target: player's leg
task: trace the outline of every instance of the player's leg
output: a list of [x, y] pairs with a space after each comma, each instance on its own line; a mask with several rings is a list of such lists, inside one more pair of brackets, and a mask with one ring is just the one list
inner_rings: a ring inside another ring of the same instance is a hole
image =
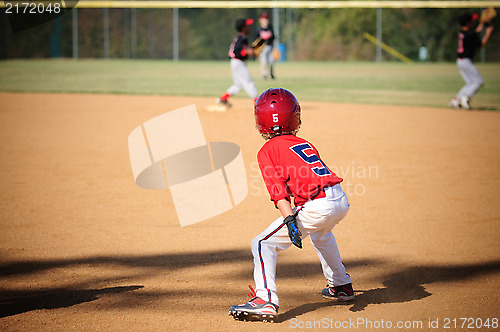
[[230, 97], [237, 94], [241, 91], [242, 87], [240, 87], [242, 86], [237, 84], [238, 79], [236, 78], [240, 75], [239, 73], [241, 69], [239, 69], [239, 64], [243, 62], [242, 61], [235, 59], [231, 59], [230, 62], [231, 74], [232, 72], [233, 85], [231, 85], [221, 97], [217, 99], [217, 103], [218, 103], [227, 107], [229, 107], [228, 108], [232, 106], [230, 102], [229, 101], [229, 97]]
[[[325, 297], [342, 300], [349, 300], [353, 298], [352, 283], [350, 276], [346, 273], [335, 238], [331, 231], [333, 227], [341, 221], [346, 215], [349, 209], [349, 203], [345, 194], [340, 185], [336, 185], [327, 189], [325, 198], [317, 199], [305, 204], [299, 215], [302, 221], [302, 225], [304, 229], [316, 227], [310, 234], [311, 241], [319, 257], [325, 277], [328, 282], [328, 288], [323, 290], [323, 297]], [[323, 215], [325, 217], [317, 217]]]
[[268, 302], [279, 305], [279, 300], [277, 294], [277, 289], [275, 281], [277, 257], [278, 251], [284, 250], [291, 246], [291, 242], [288, 233], [287, 227], [283, 222], [283, 216], [274, 221], [271, 225], [253, 239], [251, 243], [252, 252], [254, 260], [254, 278], [256, 295]]
[[465, 74], [468, 78], [468, 83], [465, 90], [463, 94], [469, 97], [469, 98], [475, 95], [479, 89], [484, 85], [484, 81], [481, 75], [473, 63], [473, 62], [468, 59], [465, 59], [463, 70]]
[[456, 109], [460, 109], [461, 108], [460, 103], [460, 99], [462, 95], [463, 91], [462, 91], [467, 84], [467, 79], [462, 73], [461, 67], [461, 63], [462, 59], [457, 59], [456, 62], [459, 72], [466, 84], [461, 88], [453, 98], [449, 101], [448, 106]]
[[[283, 216], [273, 222], [269, 227], [252, 240], [252, 251], [254, 259], [254, 276], [257, 296], [262, 298], [277, 305], [279, 304], [276, 289], [275, 279], [277, 256], [278, 251], [284, 250], [291, 246], [291, 241], [288, 234], [288, 230], [287, 226], [283, 224]], [[349, 207], [348, 200], [340, 185], [333, 186], [326, 192], [327, 197], [307, 202], [302, 207], [297, 214], [297, 225], [302, 234], [302, 238], [318, 233], [323, 234], [330, 232], [334, 225], [340, 221], [346, 214]], [[327, 259], [333, 262], [329, 255]], [[338, 259], [342, 267], [343, 268], [342, 262]], [[333, 264], [335, 269], [338, 264]], [[322, 243], [320, 240], [320, 248]]]
[[470, 84], [471, 80], [469, 78], [467, 74], [466, 67], [464, 60], [465, 59], [457, 59], [457, 65], [460, 74], [465, 83], [465, 84], [459, 91], [456, 96], [459, 100], [463, 94], [466, 89], [467, 85]]
[[322, 235], [318, 233], [311, 234], [311, 242], [319, 257], [322, 267], [324, 275], [330, 287], [338, 286], [351, 283], [351, 278], [346, 272], [345, 267], [342, 262], [339, 250], [334, 236], [332, 232]]
[[236, 59], [231, 59], [230, 63], [233, 82], [233, 84], [227, 91], [228, 94], [232, 96], [237, 94], [242, 90], [243, 86], [241, 83], [241, 77], [246, 74], [245, 73], [245, 64], [243, 61]]
[[238, 80], [237, 84], [244, 89], [247, 94], [253, 99], [255, 100], [258, 96], [258, 91], [254, 82], [251, 77], [250, 72], [247, 67], [245, 63], [243, 63], [243, 67], [242, 65], [239, 72]]
[[470, 109], [469, 99], [475, 95], [483, 85], [484, 81], [478, 70], [470, 59], [460, 59], [458, 63], [459, 70], [462, 77], [466, 83], [457, 95], [458, 98], [462, 107], [466, 109]]
[[277, 257], [277, 252], [287, 248], [291, 245], [286, 226], [283, 222], [283, 218], [281, 217], [276, 220], [263, 232], [254, 238], [251, 245], [254, 262], [255, 296], [249, 302], [230, 307], [229, 312], [235, 319], [246, 320], [274, 321], [278, 313], [279, 302], [275, 280]]
[[[335, 225], [343, 219], [347, 213], [349, 207], [348, 198], [344, 195], [334, 200], [329, 200], [327, 197], [310, 202], [315, 204], [315, 206], [307, 205], [299, 213], [299, 217], [302, 222], [303, 229], [309, 229], [311, 241], [320, 259], [325, 277], [332, 286], [337, 286], [352, 282], [346, 273], [345, 268], [342, 262], [337, 244], [334, 236], [331, 231]], [[322, 218], [317, 217], [322, 214], [327, 214]]]
[[267, 54], [267, 46], [268, 45], [264, 46], [259, 57], [261, 74], [263, 79], [267, 79], [268, 75], [267, 62], [268, 57]]
[[270, 46], [269, 52], [268, 55], [268, 63], [270, 75], [270, 76], [273, 80], [275, 78], [274, 73], [274, 65], [273, 50], [273, 46]]
[[[286, 249], [292, 245], [291, 241], [288, 234], [288, 228], [283, 222], [283, 217], [279, 217], [268, 227], [253, 239], [251, 244], [252, 252], [254, 259], [254, 278], [256, 287], [255, 289], [257, 296], [275, 304], [279, 305], [275, 280], [277, 257], [278, 252]], [[297, 225], [302, 234], [302, 239], [326, 227], [330, 230], [333, 226], [335, 221], [332, 217], [330, 207], [333, 205], [326, 198], [319, 200], [311, 201], [305, 204], [297, 214]], [[345, 210], [343, 216], [337, 215], [339, 220], [346, 214]], [[324, 214], [318, 213], [318, 210], [324, 211]], [[343, 203], [348, 205], [347, 200]], [[325, 222], [330, 224], [325, 226]], [[340, 190], [343, 192], [339, 185]]]
[[322, 290], [322, 298], [343, 301], [348, 301], [354, 299], [354, 292], [352, 286], [352, 281], [349, 275], [346, 271], [343, 263], [340, 254], [335, 238], [332, 232], [322, 235], [318, 231], [318, 233], [311, 234], [311, 241], [319, 257], [324, 275], [327, 280], [327, 287]]

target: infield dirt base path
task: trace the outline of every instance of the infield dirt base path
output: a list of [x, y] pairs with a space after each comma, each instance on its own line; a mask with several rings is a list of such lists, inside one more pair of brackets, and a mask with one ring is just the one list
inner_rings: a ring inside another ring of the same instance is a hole
[[[253, 284], [250, 241], [278, 216], [264, 188], [256, 163], [256, 153], [264, 142], [255, 129], [251, 100], [234, 98], [234, 108], [224, 113], [204, 111], [214, 98], [101, 95], [37, 94], [1, 94], [0, 114], [0, 228], [0, 329], [6, 331], [59, 330], [123, 331], [212, 330], [289, 330], [298, 327], [384, 329], [402, 324], [422, 330], [490, 325], [499, 319], [500, 239], [500, 114], [489, 112], [465, 112], [443, 109], [301, 102], [303, 125], [299, 134], [315, 144], [326, 163], [342, 177], [351, 203], [350, 213], [334, 230], [346, 266], [353, 279], [357, 297], [352, 304], [340, 305], [322, 299], [319, 293], [325, 284], [318, 259], [308, 239], [302, 251], [292, 247], [279, 254], [277, 280], [281, 304], [278, 324], [237, 322], [226, 314], [231, 305], [245, 302], [249, 284]], [[180, 228], [169, 190], [145, 190], [134, 184], [126, 140], [133, 129], [155, 116], [191, 104], [196, 104], [207, 141], [234, 142], [241, 147], [249, 185], [248, 197], [232, 210], [206, 221]]]

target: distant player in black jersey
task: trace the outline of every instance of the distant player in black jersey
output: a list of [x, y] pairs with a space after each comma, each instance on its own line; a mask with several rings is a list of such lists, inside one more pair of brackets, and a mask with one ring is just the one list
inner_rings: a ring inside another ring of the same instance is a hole
[[226, 106], [227, 108], [232, 107], [228, 100], [231, 96], [238, 94], [242, 89], [255, 101], [258, 95], [258, 91], [247, 67], [246, 61], [248, 57], [253, 55], [253, 49], [249, 46], [247, 37], [250, 31], [250, 26], [254, 23], [253, 19], [238, 19], [235, 24], [235, 27], [238, 33], [232, 42], [228, 53], [230, 58], [230, 65], [233, 79], [233, 83], [221, 97], [217, 99], [217, 103]]
[[474, 22], [477, 18], [477, 14], [473, 15], [469, 13], [465, 13], [459, 17], [460, 30], [458, 34], [457, 57], [457, 64], [460, 73], [466, 84], [462, 88], [453, 99], [450, 99], [449, 106], [458, 109], [471, 110], [469, 101], [479, 90], [484, 85], [484, 80], [475, 66], [473, 60], [477, 49], [485, 46], [493, 30], [492, 24], [484, 28], [485, 31], [482, 40], [479, 34], [481, 31], [475, 31], [473, 27]]
[[260, 25], [257, 29], [257, 37], [260, 37], [266, 43], [259, 56], [261, 67], [261, 73], [263, 78], [267, 80], [267, 77], [274, 79], [274, 66], [273, 51], [274, 37], [275, 39], [273, 28], [269, 22], [269, 18], [267, 12], [263, 12], [259, 20]]

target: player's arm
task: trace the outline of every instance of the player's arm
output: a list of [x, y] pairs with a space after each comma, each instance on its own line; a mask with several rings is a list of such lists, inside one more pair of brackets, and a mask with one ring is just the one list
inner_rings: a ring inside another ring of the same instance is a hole
[[247, 47], [248, 46], [244, 43], [244, 39], [240, 37], [236, 42], [234, 48], [234, 52], [237, 58], [241, 59], [245, 59], [247, 56], [252, 55], [253, 55], [253, 51], [252, 49]]
[[287, 226], [290, 239], [293, 244], [299, 248], [302, 248], [301, 237], [302, 235], [297, 226], [297, 222], [292, 209], [289, 196], [286, 189], [286, 184], [267, 153], [260, 150], [257, 156], [260, 169], [265, 183], [272, 200], [280, 211], [284, 218], [284, 222]]
[[287, 189], [286, 181], [282, 178], [281, 174], [275, 166], [272, 160], [266, 151], [260, 150], [257, 156], [259, 167], [265, 184], [271, 199], [275, 204], [276, 208], [278, 208], [277, 203], [281, 200], [286, 200], [290, 202], [290, 198]]
[[274, 41], [275, 37], [274, 32], [272, 25], [269, 25], [271, 33], [271, 37], [269, 39], [270, 41]]
[[276, 206], [279, 210], [284, 218], [294, 214], [290, 201], [286, 199], [282, 199], [276, 202]]
[[290, 239], [293, 244], [299, 248], [302, 248], [302, 244], [301, 239], [302, 234], [298, 228], [297, 221], [293, 212], [290, 201], [282, 199], [278, 201], [277, 200], [276, 205], [282, 214], [284, 218], [284, 222], [288, 229], [288, 234]]
[[492, 32], [494, 28], [493, 29], [493, 25], [489, 25], [485, 30], [485, 32], [481, 42], [481, 46], [484, 47], [489, 39]]

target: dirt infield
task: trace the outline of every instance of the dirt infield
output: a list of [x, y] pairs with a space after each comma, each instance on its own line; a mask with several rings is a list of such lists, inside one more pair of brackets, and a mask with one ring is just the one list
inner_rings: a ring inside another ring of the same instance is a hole
[[[345, 264], [353, 279], [357, 297], [353, 304], [339, 305], [323, 300], [319, 294], [325, 283], [318, 259], [308, 239], [302, 252], [293, 247], [279, 254], [277, 280], [281, 304], [278, 324], [235, 322], [226, 312], [231, 305], [244, 302], [248, 284], [253, 284], [250, 241], [279, 214], [270, 203], [256, 166], [256, 153], [263, 141], [255, 130], [250, 99], [234, 99], [234, 109], [224, 113], [204, 111], [213, 98], [106, 95], [1, 94], [0, 114], [1, 225], [0, 248], [0, 329], [5, 331], [26, 330], [122, 330], [129, 331], [152, 330], [286, 330], [309, 327], [339, 329], [382, 329], [401, 327], [422, 330], [467, 327], [492, 324], [499, 319], [500, 240], [500, 114], [489, 112], [463, 112], [445, 109], [304, 102], [301, 135], [313, 142], [322, 154], [322, 158], [345, 179], [344, 188], [350, 197], [351, 211], [334, 230]], [[248, 197], [232, 210], [204, 222], [180, 228], [169, 191], [141, 189], [133, 183], [126, 138], [133, 129], [150, 118], [189, 104], [196, 104], [207, 141], [232, 141], [242, 148], [249, 185]]]

